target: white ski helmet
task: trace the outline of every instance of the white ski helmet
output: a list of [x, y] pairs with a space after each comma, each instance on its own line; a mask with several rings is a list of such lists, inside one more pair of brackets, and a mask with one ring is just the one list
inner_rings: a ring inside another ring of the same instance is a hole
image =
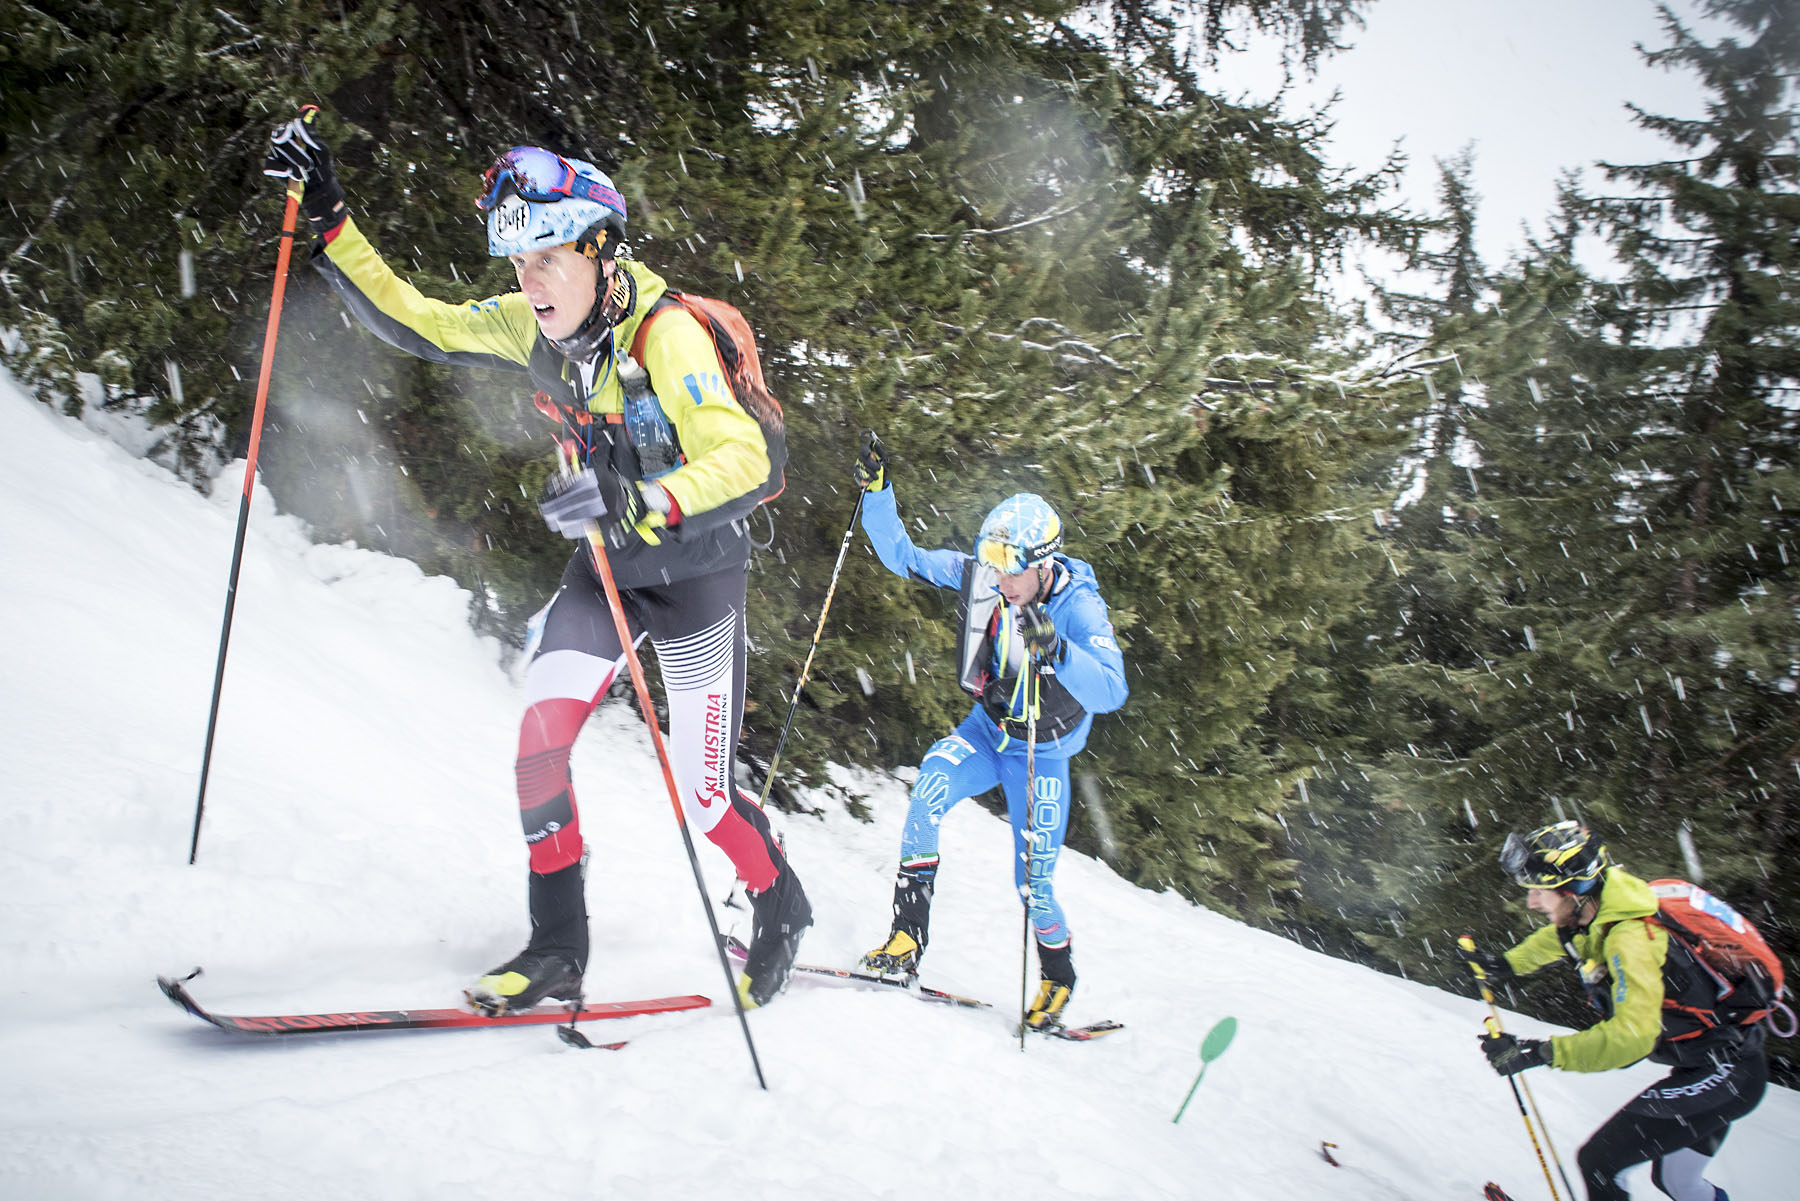
[[483, 176], [483, 190], [476, 205], [487, 214], [488, 252], [496, 258], [561, 244], [591, 242], [599, 249], [597, 257], [610, 258], [625, 237], [627, 209], [623, 198], [607, 174], [585, 160], [561, 156], [539, 147], [518, 146], [499, 156]]

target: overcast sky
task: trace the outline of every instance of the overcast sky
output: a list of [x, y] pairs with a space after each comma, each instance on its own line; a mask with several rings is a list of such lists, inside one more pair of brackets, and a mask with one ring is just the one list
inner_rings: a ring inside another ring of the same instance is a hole
[[[1367, 14], [1367, 27], [1348, 36], [1353, 48], [1325, 60], [1316, 78], [1299, 82], [1293, 97], [1296, 107], [1322, 103], [1335, 88], [1343, 94], [1335, 110], [1334, 160], [1347, 165], [1376, 167], [1397, 140], [1411, 159], [1405, 194], [1416, 209], [1435, 209], [1438, 159], [1448, 159], [1472, 143], [1475, 154], [1474, 184], [1482, 199], [1478, 214], [1477, 238], [1487, 265], [1498, 266], [1523, 245], [1522, 224], [1541, 234], [1544, 217], [1554, 210], [1556, 179], [1563, 168], [1588, 168], [1595, 160], [1646, 161], [1670, 157], [1671, 144], [1634, 126], [1626, 100], [1657, 114], [1701, 116], [1704, 102], [1693, 75], [1646, 66], [1633, 43], [1657, 50], [1668, 43], [1651, 0], [1376, 0]], [[1219, 75], [1229, 93], [1246, 89], [1251, 98], [1267, 97], [1280, 80], [1270, 54], [1254, 52], [1222, 60]], [[1671, 5], [1690, 28], [1716, 33], [1717, 27], [1700, 23], [1686, 0]], [[1590, 187], [1601, 178], [1590, 170]]]

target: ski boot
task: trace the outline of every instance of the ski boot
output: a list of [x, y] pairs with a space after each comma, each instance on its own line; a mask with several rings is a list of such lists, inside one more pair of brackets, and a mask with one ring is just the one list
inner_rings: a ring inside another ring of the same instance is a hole
[[891, 932], [885, 943], [864, 955], [859, 962], [859, 969], [885, 976], [913, 978], [917, 976], [923, 949], [909, 932], [897, 929]]
[[580, 1000], [589, 946], [585, 890], [585, 855], [582, 861], [553, 873], [529, 875], [529, 909], [534, 927], [526, 950], [481, 977], [465, 994], [472, 1007], [491, 1016], [528, 1009], [544, 999]]
[[1038, 948], [1041, 974], [1040, 987], [1026, 1014], [1025, 1023], [1029, 1029], [1045, 1031], [1062, 1027], [1065, 1009], [1072, 997], [1076, 979], [1072, 963], [1072, 946], [1066, 942], [1060, 947], [1049, 947], [1040, 942]]
[[904, 866], [897, 873], [893, 904], [893, 922], [887, 942], [863, 956], [859, 963], [860, 969], [891, 977], [905, 977], [909, 983], [918, 976], [920, 962], [929, 940], [929, 920], [937, 863], [934, 858], [927, 863]]
[[465, 994], [470, 1004], [479, 1011], [490, 1016], [519, 1012], [530, 1008], [547, 997], [558, 1000], [578, 1000], [582, 997], [583, 972], [572, 957], [558, 951], [536, 951], [529, 948], [478, 980]]
[[1063, 1026], [1062, 1014], [1072, 995], [1072, 988], [1048, 979], [1041, 979], [1039, 990], [1026, 1015], [1026, 1025], [1033, 1030], [1046, 1031]]
[[812, 924], [812, 911], [804, 890], [789, 863], [784, 860], [776, 879], [762, 892], [749, 894], [753, 909], [753, 935], [738, 986], [740, 1000], [747, 1010], [767, 1003], [786, 986], [791, 975], [800, 940], [806, 928]]

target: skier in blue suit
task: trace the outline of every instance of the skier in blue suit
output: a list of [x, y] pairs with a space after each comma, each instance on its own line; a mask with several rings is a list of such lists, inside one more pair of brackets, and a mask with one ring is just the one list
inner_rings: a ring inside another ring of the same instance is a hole
[[[985, 518], [972, 554], [953, 549], [923, 550], [913, 544], [900, 520], [880, 441], [867, 434], [852, 476], [865, 491], [861, 514], [863, 528], [883, 564], [897, 575], [959, 592], [958, 681], [978, 702], [953, 734], [932, 744], [921, 764], [905, 822], [890, 934], [883, 944], [862, 958], [862, 967], [888, 975], [915, 975], [928, 942], [929, 911], [939, 862], [939, 829], [946, 811], [967, 797], [1001, 786], [1019, 848], [1014, 881], [1024, 899], [1027, 858], [1030, 865], [1029, 910], [1038, 948], [1041, 981], [1026, 1022], [1037, 1029], [1060, 1027], [1075, 984], [1070, 935], [1052, 880], [1070, 815], [1069, 759], [1084, 748], [1093, 714], [1116, 711], [1127, 698], [1122, 655], [1090, 565], [1059, 552], [1064, 534], [1058, 514], [1039, 496], [1022, 492], [1003, 501]], [[1026, 783], [1029, 709], [1035, 709], [1035, 783]]]

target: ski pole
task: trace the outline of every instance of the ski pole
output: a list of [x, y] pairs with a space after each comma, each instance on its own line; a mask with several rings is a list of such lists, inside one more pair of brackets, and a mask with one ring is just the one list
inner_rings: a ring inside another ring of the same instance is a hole
[[[1521, 1083], [1516, 1076], [1507, 1078], [1554, 1201], [1558, 1201], [1558, 1192], [1532, 1119], [1543, 1132], [1543, 1144], [1548, 1148], [1570, 1197], [1574, 1201], [1575, 1193], [1549, 1135], [1547, 1127], [1526, 1082], [1521, 1097]], [[1485, 1023], [1491, 1034], [1497, 1036], [1503, 1032], [1495, 1000], [1484, 971], [1479, 964], [1471, 962], [1470, 967], [1475, 976], [1480, 994], [1490, 1009], [1490, 1014]], [[1467, 952], [1476, 949], [1473, 939], [1465, 935], [1458, 939], [1459, 946]]]
[[759, 808], [765, 804], [776, 776], [780, 757], [793, 722], [804, 685], [809, 677], [810, 667], [819, 644], [849, 546], [852, 542], [866, 491], [859, 489], [858, 497], [848, 526], [843, 537], [809, 650], [796, 683], [786, 719], [769, 766], [762, 792], [758, 799]]
[[270, 310], [268, 315], [231, 563], [229, 573], [190, 845], [189, 866], [195, 863], [206, 794], [243, 551], [246, 535], [261, 435], [299, 203], [304, 184], [291, 178], [287, 189]]
[[[1549, 1133], [1528, 1081], [1517, 1081], [1509, 1076], [1509, 1082], [1513, 1082], [1516, 1101], [1522, 1086], [1524, 1101], [1529, 1104], [1530, 1114], [1543, 1134], [1543, 1140], [1572, 1201], [1575, 1194]], [[1478, 988], [1489, 1009], [1493, 1033], [1503, 1033], [1495, 999], [1484, 972], [1479, 965], [1471, 963], [1471, 968], [1477, 978]], [[1467, 950], [1473, 950], [1475, 945], [1472, 939], [1465, 935], [1458, 942]], [[1538, 1151], [1541, 1164], [1543, 1159], [1542, 1151]], [[1521, 1113], [1525, 1113], [1525, 1106], [1521, 1104]], [[1551, 1189], [1554, 1197], [1555, 1188], [1553, 1183]], [[1548, 1167], [1544, 1170], [1548, 1181]], [[1535, 1135], [1532, 1140], [1536, 1148]]]
[[1026, 666], [1026, 710], [1027, 732], [1026, 754], [1027, 814], [1024, 828], [1025, 850], [1023, 939], [1022, 943], [1020, 1049], [1025, 1050], [1029, 1002], [1029, 963], [1032, 938], [1031, 916], [1035, 830], [1035, 755], [1037, 707], [1036, 703], [1037, 669], [1035, 660], [1028, 658]]
[[710, 900], [660, 727], [605, 548], [603, 539], [597, 528], [589, 526], [588, 537], [592, 558], [601, 579], [645, 723], [649, 731], [711, 932], [714, 946], [738, 1017], [759, 1085], [766, 1091], [767, 1087], [745, 1013]]
[[[1559, 1195], [1542, 1147], [1539, 1142], [1538, 1134], [1520, 1091], [1519, 1083], [1513, 1077], [1507, 1077], [1514, 1099], [1544, 1174], [1553, 1201], [1559, 1201]], [[1502, 1033], [1498, 1019], [1490, 1016], [1484, 1023], [1492, 1036]], [[1545, 1127], [1544, 1136], [1548, 1142], [1548, 1131]], [[1542, 1125], [1541, 1113], [1538, 1118], [1538, 1125]], [[1561, 1171], [1560, 1160], [1557, 1171]], [[1536, 1108], [1533, 1101], [1532, 1110]]]

